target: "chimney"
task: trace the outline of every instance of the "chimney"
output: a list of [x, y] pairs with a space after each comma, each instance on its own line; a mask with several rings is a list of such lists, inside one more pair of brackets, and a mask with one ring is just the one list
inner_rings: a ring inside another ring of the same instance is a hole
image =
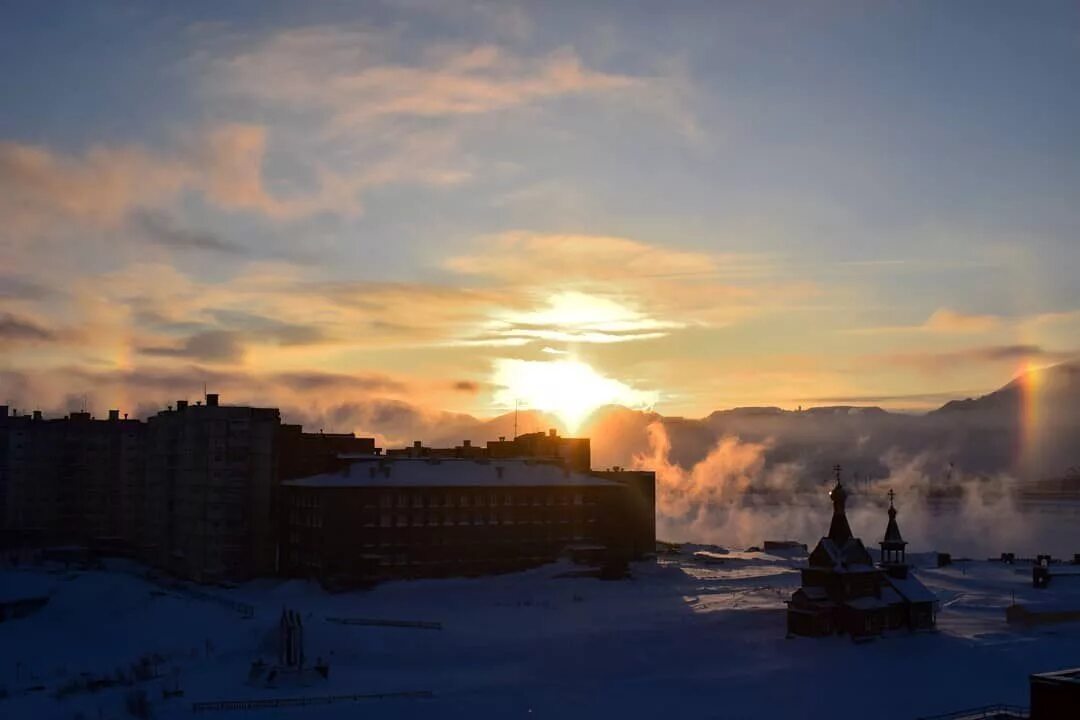
[[549, 431], [549, 437], [553, 437], [551, 438], [557, 437], [557, 430], [554, 428], [550, 428]]
[[119, 421], [119, 409], [111, 409], [108, 413], [108, 417], [109, 421]]
[[[463, 447], [466, 448], [470, 448], [471, 446], [471, 440], [467, 439], [466, 438], [463, 442]], [[4, 408], [5, 410], [6, 412], [6, 408]]]
[[34, 421], [39, 421], [43, 419], [42, 412], [43, 411], [38, 410], [34, 410], [32, 416]]
[[176, 407], [178, 411], [185, 410], [188, 406], [188, 402], [185, 400], [177, 400]]
[[209, 407], [217, 407], [219, 403], [219, 395], [216, 393], [212, 393], [210, 394], [206, 394], [206, 405]]
[[414, 448], [418, 449], [422, 447], [422, 441], [418, 440], [414, 441], [413, 446]]
[[506, 439], [505, 436], [499, 436], [498, 441], [501, 442], [505, 442]]

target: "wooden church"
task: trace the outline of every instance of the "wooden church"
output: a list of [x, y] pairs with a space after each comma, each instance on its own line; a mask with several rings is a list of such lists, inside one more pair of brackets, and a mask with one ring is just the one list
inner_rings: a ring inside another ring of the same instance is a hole
[[877, 565], [859, 538], [853, 536], [846, 515], [847, 493], [840, 481], [840, 469], [836, 466], [836, 485], [829, 494], [833, 504], [833, 515], [828, 534], [820, 540], [808, 559], [808, 567], [802, 569], [802, 586], [794, 592], [788, 603], [787, 621], [789, 634], [811, 636], [847, 633], [854, 637], [876, 635], [888, 630], [905, 628], [911, 631], [934, 628], [936, 597], [910, 572], [905, 553], [906, 543], [901, 536], [890, 491], [889, 519], [881, 546], [881, 563]]

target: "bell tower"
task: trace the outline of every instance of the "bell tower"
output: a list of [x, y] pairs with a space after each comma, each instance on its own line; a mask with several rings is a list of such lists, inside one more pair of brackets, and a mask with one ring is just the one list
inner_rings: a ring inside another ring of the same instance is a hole
[[881, 566], [888, 571], [890, 575], [900, 578], [905, 577], [907, 573], [906, 552], [906, 542], [902, 537], [896, 521], [897, 512], [894, 505], [894, 493], [890, 488], [889, 495], [890, 504], [888, 511], [889, 519], [884, 537], [880, 544], [881, 552]]
[[847, 492], [841, 484], [841, 466], [837, 464], [834, 468], [836, 484], [829, 494], [833, 504], [834, 511], [827, 537], [840, 547], [853, 537], [846, 515], [846, 507]]

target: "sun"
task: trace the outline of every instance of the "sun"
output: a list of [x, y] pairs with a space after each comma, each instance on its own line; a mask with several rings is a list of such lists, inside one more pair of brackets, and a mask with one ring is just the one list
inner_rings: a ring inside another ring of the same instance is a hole
[[498, 388], [493, 396], [496, 407], [511, 408], [517, 404], [553, 414], [562, 422], [567, 432], [576, 432], [584, 421], [594, 410], [605, 405], [617, 404], [636, 409], [647, 409], [654, 405], [658, 397], [657, 392], [639, 390], [619, 380], [603, 375], [586, 363], [576, 360], [564, 359], [549, 361], [534, 361], [514, 359], [497, 359], [495, 363], [493, 384]]

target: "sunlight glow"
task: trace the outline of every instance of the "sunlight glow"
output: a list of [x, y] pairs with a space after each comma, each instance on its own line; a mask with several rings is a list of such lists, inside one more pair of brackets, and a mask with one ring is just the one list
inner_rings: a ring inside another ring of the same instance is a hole
[[1020, 367], [1019, 373], [1020, 391], [1020, 437], [1019, 458], [1022, 468], [1026, 468], [1034, 460], [1034, 456], [1037, 451], [1040, 429], [1040, 414], [1039, 399], [1042, 380], [1042, 374], [1039, 367], [1029, 360], [1024, 362]]
[[591, 412], [604, 405], [618, 404], [637, 409], [648, 409], [658, 400], [657, 392], [640, 390], [613, 378], [604, 376], [587, 364], [576, 360], [534, 361], [514, 359], [496, 359], [492, 383], [498, 387], [494, 396], [495, 406], [512, 409], [517, 402], [525, 407], [552, 413], [562, 421], [567, 432], [575, 432]]
[[679, 323], [656, 319], [613, 299], [575, 291], [563, 291], [548, 296], [543, 307], [527, 311], [503, 311], [496, 314], [488, 332], [496, 336], [563, 342], [608, 343], [660, 338], [671, 330], [683, 326]]

